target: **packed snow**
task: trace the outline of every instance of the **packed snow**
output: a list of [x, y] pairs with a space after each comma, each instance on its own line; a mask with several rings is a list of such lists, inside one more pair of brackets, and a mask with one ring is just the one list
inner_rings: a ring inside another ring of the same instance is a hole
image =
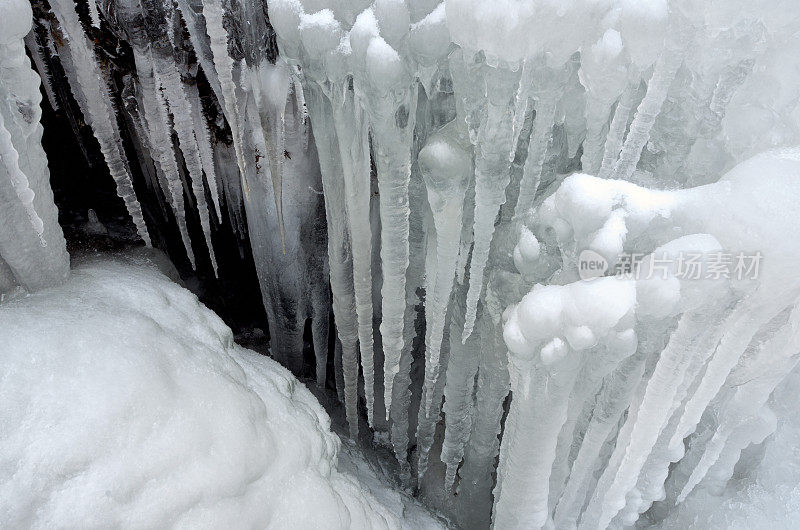
[[356, 455], [348, 455], [344, 464], [356, 474], [339, 470], [340, 441], [330, 430], [330, 420], [312, 394], [284, 368], [272, 360], [234, 344], [231, 330], [192, 294], [162, 274], [150, 260], [139, 257], [90, 259], [77, 265], [64, 285], [8, 300], [0, 306], [0, 327], [3, 331], [3, 369], [0, 378], [0, 507], [0, 524], [5, 527], [147, 527], [374, 528], [438, 528], [442, 525], [409, 497], [395, 491]]

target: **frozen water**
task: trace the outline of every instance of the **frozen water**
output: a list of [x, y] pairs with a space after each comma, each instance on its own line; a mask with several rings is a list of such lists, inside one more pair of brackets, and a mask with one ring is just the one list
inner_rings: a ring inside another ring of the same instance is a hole
[[[365, 424], [378, 444], [391, 442], [401, 482], [464, 528], [594, 528], [690, 521], [689, 506], [714, 524], [725, 517], [705, 514], [702, 504], [723, 506], [735, 518], [745, 478], [753, 488], [767, 488], [756, 449], [787, 425], [784, 380], [796, 366], [799, 244], [795, 233], [800, 189], [800, 73], [798, 67], [800, 10], [794, 0], [706, 2], [694, 0], [266, 0], [178, 0], [115, 0], [106, 2], [54, 1], [55, 21], [37, 9], [36, 32], [25, 38], [48, 97], [66, 113], [78, 103], [141, 236], [162, 234], [138, 204], [173, 209], [188, 258], [194, 257], [188, 230], [197, 222], [210, 252], [212, 228], [230, 223], [253, 256], [269, 327], [271, 356], [299, 374], [304, 365], [304, 330], [310, 325], [317, 386], [335, 381], [353, 442]], [[0, 8], [0, 124], [0, 295], [13, 296], [64, 280], [68, 267], [39, 138], [39, 86], [21, 44], [32, 12], [17, 0]], [[329, 308], [335, 321], [334, 374], [328, 374]], [[712, 278], [686, 278], [696, 267], [717, 274]], [[759, 258], [757, 270], [744, 268], [738, 257]], [[139, 166], [146, 186], [131, 187]]]

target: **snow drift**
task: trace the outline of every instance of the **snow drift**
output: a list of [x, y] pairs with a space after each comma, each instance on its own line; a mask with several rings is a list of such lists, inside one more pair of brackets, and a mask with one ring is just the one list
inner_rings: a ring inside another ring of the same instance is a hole
[[96, 527], [152, 528], [156, 527], [364, 528], [437, 527], [437, 522], [418, 507], [402, 495], [382, 486], [377, 495], [392, 502], [380, 502], [353, 477], [337, 471], [338, 438], [330, 432], [330, 419], [306, 387], [275, 362], [234, 344], [231, 330], [193, 295], [141, 260], [135, 263], [104, 259], [77, 266], [66, 284], [6, 302], [0, 308], [0, 327], [3, 331], [3, 366], [0, 375], [0, 526], [9, 528]]

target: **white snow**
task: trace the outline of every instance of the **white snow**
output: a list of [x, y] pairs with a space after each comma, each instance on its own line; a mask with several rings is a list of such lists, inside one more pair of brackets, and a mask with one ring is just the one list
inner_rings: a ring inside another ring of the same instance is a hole
[[78, 265], [65, 285], [4, 302], [0, 308], [0, 327], [4, 333], [3, 368], [0, 374], [0, 507], [0, 524], [5, 527], [202, 527], [433, 528], [441, 525], [404, 495], [393, 492], [355, 455], [348, 456], [345, 465], [357, 475], [339, 469], [340, 440], [329, 430], [331, 421], [307, 389], [275, 361], [233, 344], [231, 330], [193, 295], [161, 274], [149, 260], [138, 257], [92, 259]]

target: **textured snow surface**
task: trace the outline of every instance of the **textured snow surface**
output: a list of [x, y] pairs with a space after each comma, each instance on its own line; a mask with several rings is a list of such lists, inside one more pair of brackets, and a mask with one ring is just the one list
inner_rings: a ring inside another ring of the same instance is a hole
[[274, 361], [233, 344], [231, 330], [191, 294], [139, 258], [105, 258], [78, 265], [65, 285], [7, 301], [0, 306], [0, 327], [3, 331], [2, 369], [0, 373], [0, 526], [11, 528], [36, 527], [177, 527], [362, 528], [437, 527], [441, 525], [408, 498], [392, 490], [353, 454], [347, 455], [346, 467], [365, 477], [365, 483], [336, 468], [340, 442], [330, 431], [330, 419], [305, 386]]

